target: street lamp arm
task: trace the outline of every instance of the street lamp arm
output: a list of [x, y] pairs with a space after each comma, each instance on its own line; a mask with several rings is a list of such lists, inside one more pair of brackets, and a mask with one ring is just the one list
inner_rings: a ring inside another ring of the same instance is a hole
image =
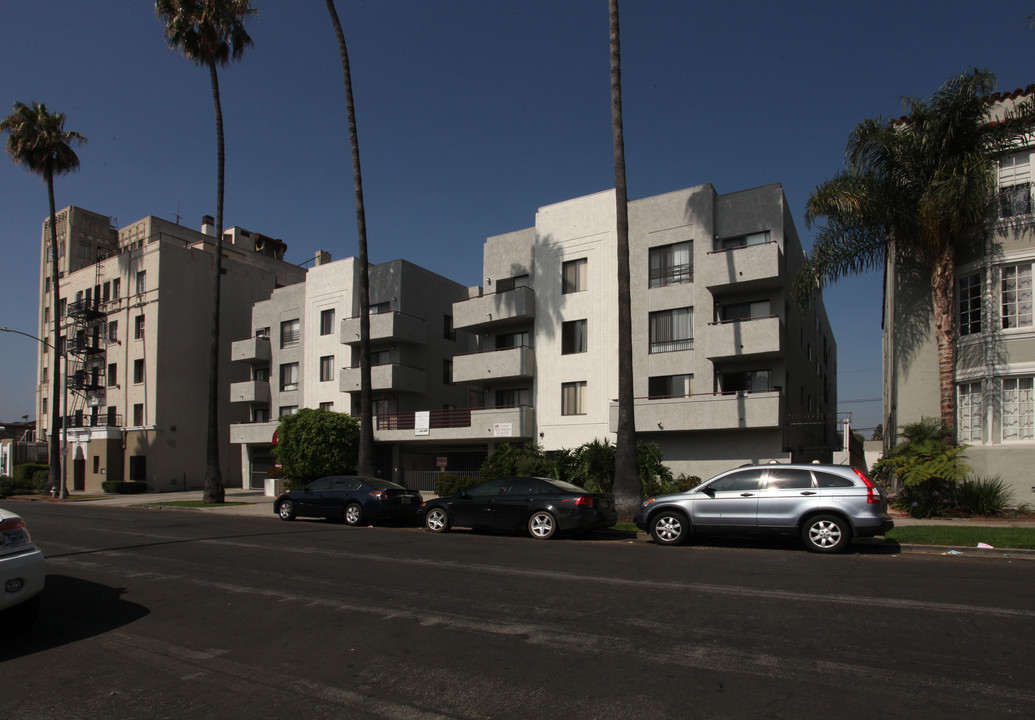
[[0, 327], [0, 332], [5, 332], [17, 334], [27, 337], [43, 344], [52, 349], [54, 348], [48, 341], [39, 338], [33, 335], [21, 331], [15, 330], [5, 327]]

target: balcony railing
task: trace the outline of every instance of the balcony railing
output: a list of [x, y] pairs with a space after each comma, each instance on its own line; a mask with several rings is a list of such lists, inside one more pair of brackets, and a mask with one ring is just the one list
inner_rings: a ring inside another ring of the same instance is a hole
[[113, 413], [100, 413], [96, 415], [88, 414], [77, 414], [65, 416], [64, 421], [67, 427], [71, 428], [80, 427], [122, 427], [122, 418], [121, 414]]

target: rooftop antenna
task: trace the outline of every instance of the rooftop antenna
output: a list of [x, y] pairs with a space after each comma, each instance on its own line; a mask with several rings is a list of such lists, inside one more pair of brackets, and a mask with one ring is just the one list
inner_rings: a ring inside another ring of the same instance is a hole
[[178, 200], [177, 207], [177, 209], [175, 213], [176, 223], [178, 225], [180, 225], [180, 222], [181, 216], [179, 212], [180, 208], [180, 204]]

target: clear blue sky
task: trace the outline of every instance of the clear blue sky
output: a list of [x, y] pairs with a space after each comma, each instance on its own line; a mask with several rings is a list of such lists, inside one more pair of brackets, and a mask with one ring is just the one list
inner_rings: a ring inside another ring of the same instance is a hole
[[[537, 207], [612, 188], [607, 0], [370, 0], [337, 2], [352, 61], [372, 262], [404, 258], [468, 285], [479, 284], [484, 237], [532, 226]], [[1035, 83], [1035, 34], [1028, 21], [1035, 4], [1016, 1], [749, 1], [625, 0], [622, 17], [623, 85], [629, 193], [631, 200], [709, 182], [721, 193], [781, 182], [807, 249], [813, 237], [800, 218], [811, 189], [841, 168], [849, 130], [866, 117], [901, 115], [903, 96], [929, 97], [945, 80], [975, 65], [996, 72], [1001, 91]], [[90, 140], [79, 152], [82, 170], [55, 183], [58, 208], [73, 204], [114, 217], [121, 226], [151, 214], [197, 228], [203, 215], [215, 213], [215, 146], [213, 111], [207, 72], [167, 49], [152, 3], [142, 0], [3, 0], [0, 6], [4, 62], [0, 77], [0, 109], [6, 114], [15, 101], [44, 103]], [[260, 13], [247, 25], [255, 44], [241, 62], [220, 71], [227, 148], [225, 222], [285, 240], [290, 261], [302, 263], [324, 248], [339, 259], [356, 253], [356, 234], [342, 85], [336, 43], [323, 1], [255, 0]], [[0, 325], [35, 334], [41, 224], [48, 211], [44, 185], [5, 158], [0, 158]], [[853, 411], [856, 427], [871, 428], [880, 419], [880, 277], [872, 275], [838, 284], [825, 293], [839, 352], [839, 409]], [[0, 423], [33, 414], [35, 342], [0, 332]]]

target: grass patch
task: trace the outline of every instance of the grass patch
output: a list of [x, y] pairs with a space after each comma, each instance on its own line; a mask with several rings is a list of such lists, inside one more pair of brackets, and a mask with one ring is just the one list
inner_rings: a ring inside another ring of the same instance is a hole
[[225, 507], [239, 505], [246, 505], [250, 503], [238, 502], [208, 503], [201, 501], [191, 501], [185, 500], [183, 501], [172, 501], [153, 503], [155, 505], [166, 507], [206, 508], [221, 507]]
[[631, 532], [635, 533], [640, 531], [633, 522], [621, 522], [617, 523], [609, 528], [611, 530], [623, 532]]
[[926, 525], [896, 527], [887, 533], [886, 539], [901, 544], [934, 545], [966, 547], [976, 547], [980, 541], [999, 549], [1035, 549], [1035, 529], [1028, 528], [974, 526], [950, 526]]

